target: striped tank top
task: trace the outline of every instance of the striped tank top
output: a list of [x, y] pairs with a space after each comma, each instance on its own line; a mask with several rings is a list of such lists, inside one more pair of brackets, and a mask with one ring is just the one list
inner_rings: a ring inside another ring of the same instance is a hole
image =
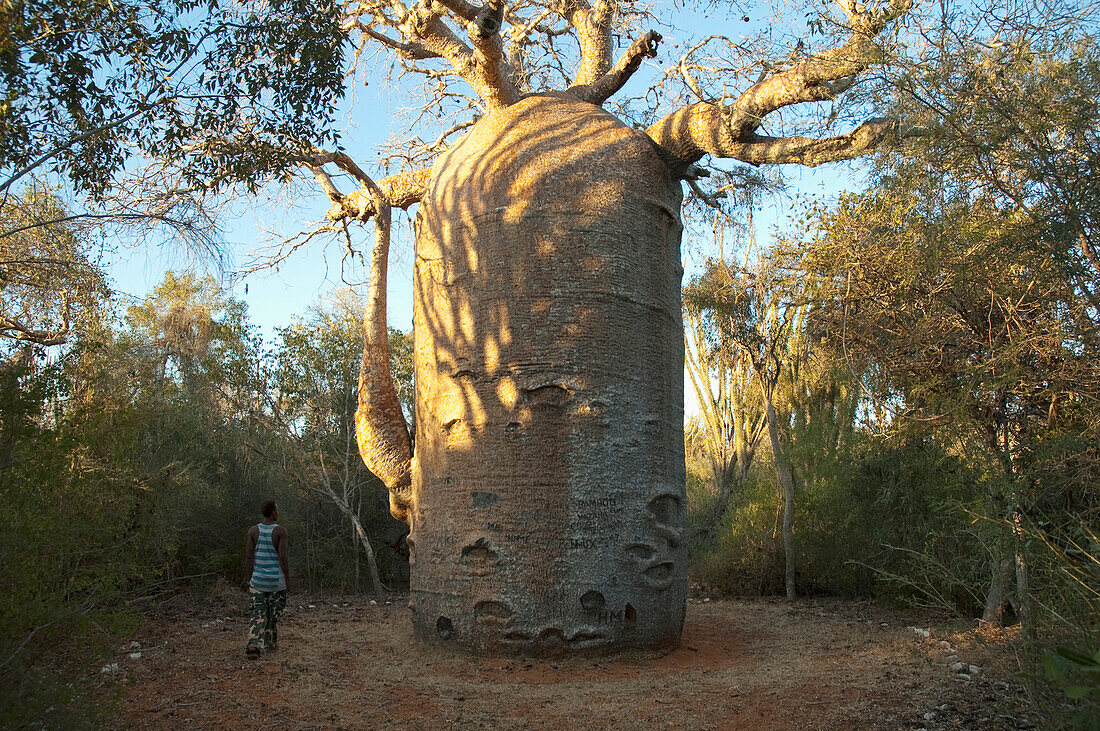
[[278, 591], [286, 589], [286, 583], [281, 567], [279, 557], [272, 540], [272, 534], [277, 524], [266, 525], [261, 522], [258, 526], [259, 532], [254, 557], [254, 568], [249, 585], [259, 591], [268, 592]]

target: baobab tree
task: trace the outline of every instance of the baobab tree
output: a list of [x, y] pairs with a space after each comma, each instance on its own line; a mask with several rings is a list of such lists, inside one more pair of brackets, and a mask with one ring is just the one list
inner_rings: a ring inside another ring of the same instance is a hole
[[[603, 108], [662, 41], [657, 32], [643, 32], [613, 61], [616, 24], [638, 20], [627, 2], [471, 5], [467, 0], [422, 1], [408, 7], [398, 0], [351, 5], [344, 27], [364, 45], [375, 42], [411, 63], [433, 61], [473, 89], [481, 115], [427, 167], [374, 181], [343, 152], [320, 152], [305, 161], [332, 201], [329, 221], [376, 220], [357, 422], [360, 454], [391, 491], [392, 513], [411, 524], [413, 618], [418, 636], [491, 652], [608, 651], [623, 647], [668, 648], [680, 640], [687, 588], [684, 540], [683, 343], [680, 297], [681, 180], [699, 177], [698, 162], [706, 155], [751, 163], [812, 165], [859, 156], [900, 132], [894, 120], [873, 119], [844, 134], [822, 138], [768, 136], [760, 131], [768, 116], [793, 105], [834, 99], [883, 58], [878, 36], [908, 9], [901, 1], [869, 8], [852, 2], [838, 3], [848, 35], [840, 44], [770, 67], [737, 95], [700, 98], [637, 130]], [[417, 204], [414, 326], [416, 385], [415, 454], [388, 372], [385, 285], [391, 207]], [[563, 91], [531, 89], [530, 38], [575, 33], [580, 49], [574, 77]], [[360, 190], [340, 192], [328, 171], [335, 167], [356, 178]]]

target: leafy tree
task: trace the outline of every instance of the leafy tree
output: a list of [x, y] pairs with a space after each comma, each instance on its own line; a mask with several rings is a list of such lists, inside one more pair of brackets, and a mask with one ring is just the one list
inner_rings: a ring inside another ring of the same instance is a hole
[[74, 330], [82, 330], [103, 314], [104, 303], [109, 293], [104, 276], [97, 264], [92, 240], [85, 233], [66, 223], [38, 226], [39, 221], [65, 218], [65, 209], [53, 190], [36, 183], [19, 196], [12, 196], [0, 210], [0, 231], [9, 232], [0, 237], [0, 358], [9, 359], [28, 344], [43, 346], [57, 345], [68, 342]]
[[689, 447], [696, 436], [699, 451], [708, 464], [712, 505], [704, 508], [701, 523], [696, 530], [705, 541], [719, 525], [733, 495], [743, 487], [766, 425], [766, 418], [756, 393], [752, 387], [753, 371], [750, 365], [735, 352], [708, 344], [704, 314], [689, 305], [685, 309], [686, 367], [701, 413], [700, 424], [688, 434]]
[[1062, 263], [1050, 255], [1041, 230], [1012, 211], [942, 184], [951, 174], [942, 172], [921, 180], [919, 187], [905, 188], [896, 178], [870, 195], [843, 199], [836, 211], [821, 217], [822, 234], [807, 251], [806, 269], [825, 281], [818, 321], [838, 351], [879, 365], [888, 376], [874, 394], [899, 409], [898, 418], [927, 421], [940, 429], [954, 429], [974, 450], [990, 459], [989, 506], [1015, 537], [1007, 548], [1010, 559], [996, 558], [987, 600], [986, 619], [1000, 620], [1014, 563], [1018, 589], [1017, 608], [1029, 619], [1028, 574], [1023, 550], [1024, 522], [1037, 519], [1036, 510], [1060, 502], [1036, 478], [1042, 462], [1055, 456], [1044, 447], [1061, 428], [1089, 428], [1076, 419], [1091, 411], [1097, 360], [1094, 319]]
[[796, 555], [792, 528], [796, 478], [789, 454], [790, 437], [783, 438], [789, 419], [780, 418], [777, 400], [782, 382], [795, 383], [807, 356], [802, 322], [805, 317], [805, 296], [778, 268], [776, 260], [762, 259], [756, 267], [735, 267], [723, 261], [710, 261], [703, 272], [684, 290], [689, 307], [703, 315], [714, 347], [731, 360], [740, 361], [751, 374], [749, 381], [758, 389], [763, 419], [768, 431], [778, 490], [783, 502], [783, 538], [785, 561], [785, 586], [788, 599], [796, 596]]
[[[969, 34], [946, 35], [938, 40], [943, 54], [959, 60], [955, 64], [917, 65], [901, 81], [896, 103], [906, 117], [926, 124], [926, 133], [910, 152], [951, 173], [951, 186], [1012, 213], [1041, 237], [1035, 242], [1054, 256], [1082, 298], [1095, 308], [1100, 277], [1100, 257], [1097, 250], [1100, 191], [1097, 187], [1100, 144], [1097, 129], [1096, 95], [1100, 89], [1100, 53], [1095, 34], [1095, 19], [1087, 15], [1075, 21], [1052, 19], [1045, 33], [1023, 25], [1003, 25], [987, 43]], [[906, 178], [901, 166], [894, 165], [888, 174]]]
[[68, 179], [77, 190], [102, 195], [132, 163], [134, 155], [178, 163], [176, 187], [217, 187], [236, 180], [252, 183], [278, 169], [287, 156], [309, 150], [309, 144], [331, 140], [332, 103], [342, 95], [341, 48], [345, 40], [336, 4], [287, 1], [243, 3], [187, 0], [157, 0], [139, 3], [122, 0], [65, 0], [59, 3], [19, 0], [0, 7], [0, 189], [6, 197], [26, 174], [53, 171]]

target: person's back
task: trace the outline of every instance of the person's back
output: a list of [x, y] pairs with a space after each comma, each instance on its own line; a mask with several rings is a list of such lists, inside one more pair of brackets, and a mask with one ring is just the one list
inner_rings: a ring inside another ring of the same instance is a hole
[[250, 586], [262, 592], [271, 592], [283, 590], [287, 588], [284, 574], [280, 562], [278, 553], [273, 540], [273, 534], [281, 527], [276, 523], [261, 523], [256, 526], [258, 534], [254, 552], [253, 570], [250, 581]]
[[249, 609], [250, 623], [246, 654], [250, 657], [257, 657], [264, 651], [273, 652], [277, 645], [277, 621], [285, 607], [289, 578], [288, 543], [286, 531], [277, 523], [278, 509], [274, 501], [267, 501], [260, 507], [265, 521], [250, 527], [248, 534], [246, 561], [250, 576], [249, 587]]

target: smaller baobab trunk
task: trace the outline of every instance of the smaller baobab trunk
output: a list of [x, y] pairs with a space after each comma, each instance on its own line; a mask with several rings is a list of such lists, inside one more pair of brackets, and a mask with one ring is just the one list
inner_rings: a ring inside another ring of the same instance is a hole
[[412, 450], [408, 430], [390, 371], [390, 354], [386, 310], [388, 257], [390, 240], [390, 203], [378, 186], [368, 179], [367, 184], [374, 203], [376, 233], [371, 262], [367, 301], [364, 316], [364, 343], [358, 387], [358, 405], [355, 418], [358, 445], [365, 464], [386, 486], [390, 496], [390, 509], [394, 517], [407, 522], [410, 507]]

